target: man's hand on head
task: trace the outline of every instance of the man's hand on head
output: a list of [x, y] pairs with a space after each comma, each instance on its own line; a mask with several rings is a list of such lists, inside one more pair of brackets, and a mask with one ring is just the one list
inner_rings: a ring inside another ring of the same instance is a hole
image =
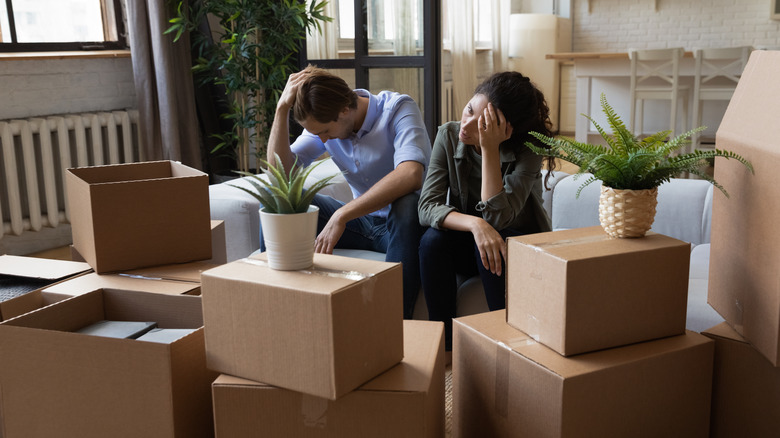
[[293, 106], [299, 88], [309, 73], [302, 71], [290, 75], [277, 105], [277, 109], [284, 109], [288, 110]]

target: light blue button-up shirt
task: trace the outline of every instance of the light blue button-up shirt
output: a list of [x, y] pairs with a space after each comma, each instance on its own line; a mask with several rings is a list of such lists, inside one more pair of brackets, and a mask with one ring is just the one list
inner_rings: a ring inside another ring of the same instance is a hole
[[[324, 143], [315, 135], [305, 130], [290, 147], [301, 165], [307, 166], [327, 151], [339, 169], [345, 172], [345, 178], [351, 189], [354, 197], [360, 196], [404, 161], [417, 161], [427, 168], [431, 152], [431, 145], [418, 105], [409, 96], [389, 91], [384, 91], [375, 96], [366, 90], [359, 89], [354, 91], [360, 96], [369, 97], [369, 102], [366, 117], [359, 131], [346, 139], [331, 139]], [[386, 217], [390, 209], [390, 205], [370, 214], [381, 217]]]

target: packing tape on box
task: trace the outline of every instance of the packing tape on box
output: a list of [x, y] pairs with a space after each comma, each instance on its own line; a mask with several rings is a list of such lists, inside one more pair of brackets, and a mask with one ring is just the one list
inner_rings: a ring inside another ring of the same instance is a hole
[[327, 413], [329, 405], [329, 401], [327, 399], [306, 394], [301, 394], [301, 410], [304, 426], [307, 427], [323, 429], [327, 426]]
[[502, 342], [497, 342], [495, 380], [495, 397], [494, 404], [496, 413], [503, 418], [507, 418], [508, 412], [509, 384], [509, 368], [510, 357], [512, 350], [509, 346]]
[[[296, 272], [313, 275], [317, 275], [338, 278], [342, 278], [355, 281], [363, 280], [374, 276], [374, 273], [363, 273], [356, 271], [351, 271], [321, 268], [314, 268], [310, 269], [305, 269], [297, 270]], [[242, 262], [259, 266], [270, 267], [267, 261], [257, 259], [246, 258], [239, 260]]]
[[599, 234], [570, 239], [565, 239], [552, 242], [548, 242], [533, 244], [537, 251], [541, 251], [547, 248], [563, 247], [566, 246], [579, 244], [599, 242], [616, 239], [605, 233], [603, 234]]
[[508, 411], [510, 387], [510, 359], [514, 350], [525, 345], [536, 344], [535, 340], [525, 337], [520, 337], [509, 340], [505, 343], [498, 340], [497, 344], [495, 380], [495, 397], [494, 404], [496, 413], [503, 418], [508, 417]]

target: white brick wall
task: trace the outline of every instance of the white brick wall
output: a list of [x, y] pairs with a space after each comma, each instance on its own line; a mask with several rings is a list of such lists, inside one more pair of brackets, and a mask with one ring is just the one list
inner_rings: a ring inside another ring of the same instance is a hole
[[0, 60], [0, 116], [0, 120], [57, 114], [135, 108], [136, 102], [131, 59], [121, 58], [47, 60]]
[[574, 0], [573, 13], [574, 22], [573, 37], [573, 52], [623, 52], [630, 48], [656, 48], [683, 47], [689, 50], [701, 47], [709, 47], [751, 45], [758, 48], [780, 48], [780, 21], [771, 20], [769, 0], [705, 0], [701, 1], [663, 0]]

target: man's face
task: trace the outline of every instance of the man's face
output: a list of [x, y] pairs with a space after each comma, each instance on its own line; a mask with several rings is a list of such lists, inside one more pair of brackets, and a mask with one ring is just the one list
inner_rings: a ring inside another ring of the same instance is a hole
[[318, 136], [321, 140], [324, 143], [331, 139], [346, 139], [350, 137], [353, 131], [353, 124], [352, 120], [349, 116], [350, 112], [344, 109], [339, 115], [338, 120], [326, 123], [322, 123], [316, 120], [312, 117], [308, 117], [305, 121], [301, 122], [302, 127], [313, 134]]

